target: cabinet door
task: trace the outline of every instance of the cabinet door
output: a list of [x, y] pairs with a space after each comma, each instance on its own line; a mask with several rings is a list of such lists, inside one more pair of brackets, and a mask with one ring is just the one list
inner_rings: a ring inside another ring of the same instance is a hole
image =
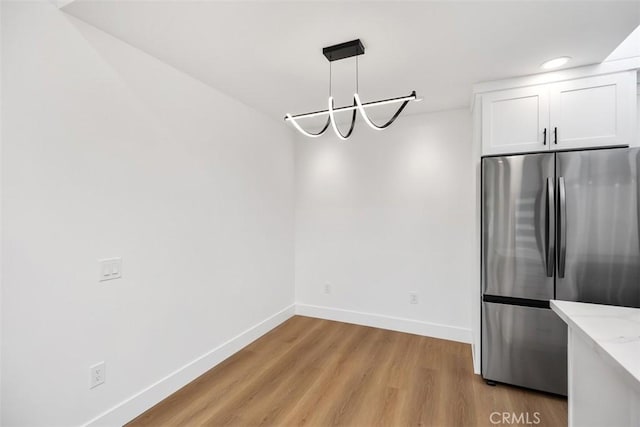
[[549, 121], [548, 102], [548, 90], [546, 86], [535, 86], [489, 93], [482, 96], [482, 137], [483, 155], [529, 152], [548, 150], [549, 144], [548, 125]]
[[567, 149], [627, 145], [631, 144], [634, 131], [636, 79], [634, 71], [550, 84], [551, 149]]

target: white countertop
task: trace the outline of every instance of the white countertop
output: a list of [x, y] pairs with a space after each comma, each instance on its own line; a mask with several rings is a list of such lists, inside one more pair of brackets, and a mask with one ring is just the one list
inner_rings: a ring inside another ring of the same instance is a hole
[[581, 334], [592, 346], [594, 350], [624, 376], [628, 378], [630, 385], [640, 390], [640, 309], [615, 306], [552, 300], [550, 306], [568, 325], [573, 330]]

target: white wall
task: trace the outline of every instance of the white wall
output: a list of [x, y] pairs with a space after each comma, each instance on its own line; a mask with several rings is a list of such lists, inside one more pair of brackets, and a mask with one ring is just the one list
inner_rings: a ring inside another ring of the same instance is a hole
[[[3, 56], [2, 43], [0, 38], [0, 423], [1, 425], [3, 412], [2, 409], [2, 368], [1, 370], [2, 362], [3, 345], [2, 334], [2, 270], [2, 207], [1, 203], [2, 203], [1, 191], [2, 185], [1, 178], [2, 180], [2, 161], [1, 157], [2, 153], [2, 142], [3, 128], [2, 124], [3, 120], [2, 110], [3, 102], [2, 83], [3, 65]], [[0, 3], [0, 35], [1, 37], [2, 11], [2, 6]]]
[[[471, 113], [465, 109], [402, 117], [386, 131], [376, 132], [359, 120], [353, 137], [348, 142], [339, 142], [329, 129], [327, 135], [312, 141], [302, 136], [296, 145], [296, 295], [300, 313], [323, 316], [471, 342], [470, 285], [475, 284], [474, 241], [474, 173], [472, 159]], [[419, 305], [409, 305], [409, 292], [419, 293]], [[324, 294], [324, 283], [331, 283], [331, 294]]]
[[[123, 43], [62, 13], [50, 3], [2, 2], [2, 230], [2, 369], [3, 425], [76, 425], [87, 421], [293, 303], [293, 140], [291, 130]], [[97, 258], [123, 256], [124, 279], [98, 284]], [[89, 365], [106, 361], [106, 383], [89, 391]]]

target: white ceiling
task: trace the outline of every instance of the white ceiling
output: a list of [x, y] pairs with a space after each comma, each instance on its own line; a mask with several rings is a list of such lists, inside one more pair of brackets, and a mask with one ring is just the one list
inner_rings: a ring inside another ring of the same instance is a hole
[[640, 26], [638, 26], [623, 42], [619, 44], [617, 48], [604, 60], [606, 61], [610, 61], [628, 58], [633, 57], [640, 56]]
[[[539, 73], [541, 62], [565, 54], [573, 58], [567, 68], [601, 62], [640, 22], [640, 2], [586, 1], [437, 2], [275, 1], [101, 1], [77, 0], [64, 7], [64, 11], [111, 34], [276, 119], [281, 119], [287, 111], [295, 114], [327, 108], [329, 66], [321, 51], [324, 46], [360, 38], [366, 47], [366, 54], [359, 59], [361, 97], [364, 102], [403, 95], [415, 90], [425, 101], [409, 105], [408, 112], [432, 111], [468, 106], [473, 83], [507, 77]], [[354, 60], [333, 62], [333, 91], [337, 105], [349, 104], [354, 90]]]

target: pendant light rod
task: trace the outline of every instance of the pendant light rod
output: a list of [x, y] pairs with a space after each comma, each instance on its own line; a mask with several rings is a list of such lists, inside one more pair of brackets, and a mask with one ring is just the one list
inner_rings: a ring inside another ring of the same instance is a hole
[[[418, 98], [414, 90], [410, 95], [406, 96], [364, 103], [360, 104], [365, 108], [409, 101], [422, 101], [422, 99]], [[308, 118], [330, 114], [328, 109], [313, 112], [295, 115], [287, 114], [283, 120], [287, 121], [294, 119]], [[349, 106], [346, 106], [333, 109], [333, 113], [345, 111], [349, 111], [358, 109], [358, 105], [353, 105]]]

